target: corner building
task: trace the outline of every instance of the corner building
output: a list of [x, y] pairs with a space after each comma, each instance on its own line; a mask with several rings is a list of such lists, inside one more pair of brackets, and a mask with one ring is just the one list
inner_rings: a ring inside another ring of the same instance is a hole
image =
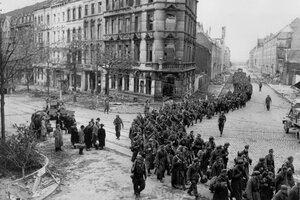
[[195, 62], [196, 22], [197, 4], [197, 0], [104, 0], [103, 5], [104, 9], [103, 18], [105, 22], [103, 40], [105, 49], [113, 49], [116, 51], [131, 55], [137, 64], [135, 72], [128, 75], [122, 76], [115, 74], [111, 74], [109, 82], [110, 91], [118, 91], [132, 95], [160, 100], [164, 97], [180, 98], [189, 92], [194, 92], [195, 68]]

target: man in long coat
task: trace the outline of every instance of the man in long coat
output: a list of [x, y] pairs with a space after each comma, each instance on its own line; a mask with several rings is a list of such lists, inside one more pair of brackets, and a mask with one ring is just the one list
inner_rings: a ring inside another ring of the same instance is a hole
[[243, 182], [243, 178], [245, 175], [244, 168], [244, 164], [243, 160], [239, 159], [237, 162], [237, 165], [233, 168], [232, 175], [231, 185], [232, 191], [232, 197], [235, 197], [236, 200], [242, 200]]
[[173, 157], [172, 162], [172, 170], [171, 181], [172, 187], [176, 188], [180, 187], [183, 189], [185, 189], [185, 183], [184, 166], [184, 162], [185, 162], [182, 156], [182, 152], [178, 150], [177, 149], [176, 155]]
[[100, 124], [100, 128], [98, 130], [98, 135], [99, 145], [99, 149], [102, 150], [105, 146], [106, 131], [105, 130], [103, 127], [104, 127], [104, 124]]
[[163, 180], [166, 168], [167, 168], [169, 163], [168, 159], [168, 155], [165, 149], [165, 146], [163, 145], [161, 145], [159, 150], [158, 151], [156, 155], [155, 162], [154, 162], [156, 166], [157, 179], [163, 182]]
[[94, 122], [90, 121], [88, 126], [86, 126], [84, 130], [85, 140], [87, 151], [90, 151], [90, 149], [92, 146], [92, 137], [93, 127], [93, 123]]
[[55, 139], [55, 151], [62, 151], [61, 147], [63, 146], [63, 138], [62, 134], [63, 136], [62, 131], [60, 125], [61, 124], [57, 124], [56, 126], [56, 130], [54, 131], [53, 135]]
[[259, 175], [260, 177], [260, 172], [258, 171], [254, 171], [251, 178], [248, 180], [246, 190], [247, 199], [250, 200], [261, 200], [259, 190], [260, 186]]

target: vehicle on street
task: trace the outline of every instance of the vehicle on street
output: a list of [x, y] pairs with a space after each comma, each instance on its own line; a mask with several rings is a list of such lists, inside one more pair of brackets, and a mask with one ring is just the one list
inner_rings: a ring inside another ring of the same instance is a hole
[[300, 99], [297, 99], [295, 103], [290, 105], [292, 106], [291, 107], [289, 112], [286, 117], [284, 117], [282, 121], [284, 125], [284, 129], [287, 134], [291, 131], [297, 132], [296, 133], [296, 138], [299, 143], [300, 143], [300, 138], [299, 134], [300, 130]]

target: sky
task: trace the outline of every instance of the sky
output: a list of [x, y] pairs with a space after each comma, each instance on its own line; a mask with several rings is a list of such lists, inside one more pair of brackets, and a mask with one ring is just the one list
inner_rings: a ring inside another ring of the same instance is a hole
[[221, 27], [226, 25], [226, 35], [225, 42], [231, 51], [231, 61], [246, 61], [249, 57], [249, 52], [257, 44], [257, 38], [263, 38], [271, 33], [276, 33], [278, 32], [287, 25], [291, 23], [295, 18], [300, 17], [300, 0], [199, 0], [198, 5], [198, 17], [197, 21], [201, 22], [204, 26], [204, 30], [208, 30], [211, 26], [211, 37], [221, 38]]
[[[230, 48], [232, 61], [245, 61], [248, 59], [250, 50], [257, 44], [257, 38], [262, 38], [272, 33], [276, 33], [298, 17], [300, 18], [300, 0], [198, 0], [198, 4], [197, 21], [203, 24], [206, 31], [211, 27], [211, 36], [215, 38], [221, 37], [221, 27], [226, 25], [226, 34], [225, 43]], [[42, 1], [43, 0], [0, 0], [1, 4], [0, 3], [1, 12], [3, 13]]]

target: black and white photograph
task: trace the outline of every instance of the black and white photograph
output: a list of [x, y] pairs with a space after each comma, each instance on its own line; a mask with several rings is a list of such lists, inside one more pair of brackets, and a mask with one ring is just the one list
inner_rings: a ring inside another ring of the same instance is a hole
[[300, 0], [65, 0], [0, 0], [0, 200], [300, 200]]

